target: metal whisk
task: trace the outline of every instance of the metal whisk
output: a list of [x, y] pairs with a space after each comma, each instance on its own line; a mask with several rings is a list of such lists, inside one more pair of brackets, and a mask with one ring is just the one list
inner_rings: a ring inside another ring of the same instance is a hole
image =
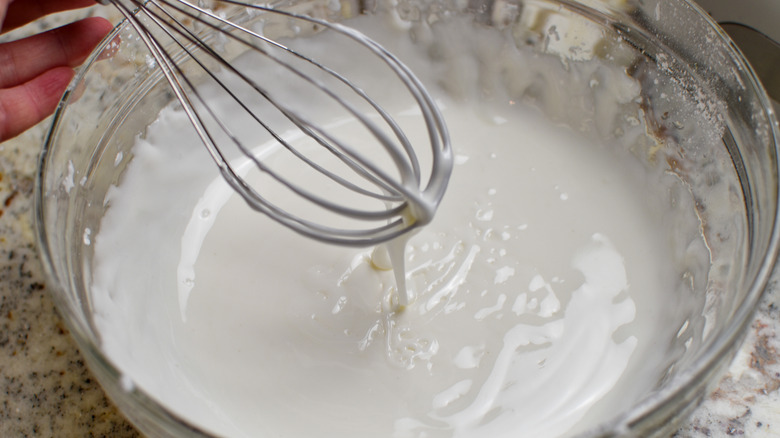
[[[354, 28], [296, 12], [231, 0], [191, 3], [185, 0], [97, 0], [118, 8], [143, 41], [226, 182], [254, 209], [300, 233], [325, 242], [350, 245], [374, 245], [393, 238], [430, 221], [446, 189], [453, 163], [449, 137], [442, 117], [431, 96], [410, 69], [386, 49]], [[407, 121], [423, 139], [409, 139], [402, 125], [381, 104], [350, 77], [319, 56], [322, 35], [339, 40], [338, 53], [347, 54], [347, 65], [359, 72], [370, 71], [369, 81], [380, 81], [379, 94], [396, 99], [401, 89], [413, 106], [403, 108]], [[256, 150], [258, 139], [268, 137], [277, 149], [297, 161], [290, 171], [272, 154]], [[222, 17], [226, 5], [238, 6], [249, 19], [241, 21]], [[225, 55], [225, 44], [239, 45], [247, 51], [237, 61]], [[290, 43], [301, 39], [315, 46], [311, 54], [292, 47]], [[258, 180], [249, 181], [245, 167], [260, 170]], [[227, 148], [240, 152], [244, 159], [228, 158]], [[332, 124], [352, 126], [347, 134], [333, 128]], [[233, 106], [241, 115], [224, 111], [218, 105]], [[269, 196], [271, 185], [281, 187], [280, 194]], [[315, 36], [286, 39], [309, 33]], [[245, 62], [247, 56], [258, 60]], [[356, 142], [349, 132], [359, 136]], [[202, 88], [205, 81], [211, 88]]]

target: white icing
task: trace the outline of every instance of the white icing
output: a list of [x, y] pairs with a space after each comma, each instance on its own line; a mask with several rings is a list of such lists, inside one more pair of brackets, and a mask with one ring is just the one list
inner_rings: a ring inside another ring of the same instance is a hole
[[[108, 210], [93, 240], [95, 251], [92, 296], [103, 351], [123, 372], [123, 386], [140, 388], [191, 422], [226, 436], [409, 437], [553, 437], [569, 435], [601, 423], [636, 400], [657, 382], [664, 370], [654, 366], [664, 347], [655, 337], [674, 328], [659, 327], [658, 310], [674, 291], [669, 262], [673, 258], [661, 224], [636, 165], [524, 106], [501, 103], [474, 105], [454, 100], [433, 87], [439, 98], [454, 141], [456, 165], [447, 195], [432, 223], [410, 238], [404, 259], [406, 270], [387, 271], [387, 262], [366, 249], [334, 247], [301, 237], [248, 209], [213, 171], [213, 165], [202, 151], [194, 152], [185, 114], [169, 107], [136, 145], [121, 184], [107, 195]], [[414, 50], [400, 46], [393, 50], [415, 61], [415, 71], [428, 81], [437, 76], [434, 68], [428, 71]], [[292, 165], [276, 155], [274, 145], [256, 145], [277, 167]], [[400, 273], [414, 299], [394, 303]], [[349, 121], [334, 120], [331, 129], [347, 136], [354, 131]], [[388, 107], [400, 120], [416, 117], [413, 110]], [[628, 100], [626, 88], [615, 87], [620, 100]], [[394, 30], [371, 29], [389, 39]], [[425, 132], [407, 131], [412, 141]], [[306, 144], [293, 132], [289, 141]], [[252, 167], [244, 164], [251, 181]]]

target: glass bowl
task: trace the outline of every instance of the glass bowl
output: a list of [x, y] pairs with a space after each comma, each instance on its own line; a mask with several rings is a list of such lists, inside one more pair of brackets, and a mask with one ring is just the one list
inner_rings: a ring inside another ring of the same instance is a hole
[[[497, 33], [535, 61], [499, 71], [480, 71], [477, 76], [488, 85], [480, 99], [495, 98], [491, 86], [496, 84], [513, 99], [535, 106], [551, 118], [605, 144], [628, 149], [645, 168], [672, 175], [696, 202], [692, 210], [668, 216], [669, 239], [677, 252], [677, 300], [665, 308], [659, 324], [673, 329], [658, 338], [667, 344], [663, 370], [654, 385], [622, 411], [609, 413], [597, 428], [583, 432], [580, 436], [666, 436], [677, 427], [707, 394], [737, 350], [775, 262], [778, 240], [778, 128], [770, 101], [738, 49], [699, 7], [686, 0], [616, 1], [481, 0], [463, 1], [400, 0], [396, 2], [343, 1], [287, 1], [277, 4], [336, 21], [389, 8], [416, 44], [429, 44], [433, 59], [451, 72], [458, 56], [435, 50], [437, 33], [425, 31], [464, 17], [485, 31]], [[174, 97], [130, 25], [122, 22], [85, 64], [58, 108], [41, 156], [35, 201], [39, 243], [54, 300], [92, 370], [118, 408], [143, 432], [151, 436], [210, 436], [207, 430], [180, 415], [131, 381], [104, 351], [91, 297], [93, 244], [107, 207], [107, 194], [119, 183], [133, 155], [132, 145]], [[594, 65], [617, 74], [607, 88], [584, 73]], [[259, 18], [241, 8], [226, 7], [222, 12], [238, 21], [250, 23]], [[443, 74], [437, 86], [446, 88], [463, 77]], [[666, 203], [673, 212], [678, 194], [670, 189]], [[697, 228], [678, 217], [696, 214]], [[617, 92], [620, 83], [628, 84], [628, 99]], [[227, 44], [227, 56], [239, 55]], [[180, 57], [185, 69], [189, 60]]]

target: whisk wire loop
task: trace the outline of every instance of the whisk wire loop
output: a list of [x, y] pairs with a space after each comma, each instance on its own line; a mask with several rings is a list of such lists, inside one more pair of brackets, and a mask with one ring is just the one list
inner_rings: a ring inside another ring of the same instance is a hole
[[[251, 207], [301, 234], [326, 242], [349, 245], [373, 245], [393, 238], [430, 220], [444, 192], [452, 169], [452, 157], [448, 133], [437, 107], [421, 83], [404, 64], [382, 46], [352, 28], [316, 18], [235, 0], [214, 0], [223, 3], [253, 9], [311, 23], [352, 39], [383, 61], [403, 84], [417, 103], [427, 130], [433, 163], [426, 187], [422, 188], [422, 171], [414, 147], [393, 117], [361, 88], [333, 69], [276, 41], [185, 0], [99, 0], [105, 4], [112, 4], [118, 8], [148, 48], [200, 139], [225, 180]], [[193, 30], [184, 24], [185, 20], [198, 23], [245, 46], [273, 62], [295, 77], [312, 86], [354, 118], [378, 142], [393, 164], [397, 179], [369, 156], [341, 140], [328, 129], [313, 122], [289, 106], [222, 56]], [[294, 183], [267, 164], [234, 133], [201, 93], [180, 65], [156, 38], [160, 31], [170, 39], [246, 113], [281, 146], [310, 168], [351, 192], [384, 203], [384, 208], [360, 208], [343, 201], [334, 201]], [[265, 198], [234, 169], [211, 129], [216, 129], [261, 171], [301, 198], [323, 209], [352, 220], [372, 221], [369, 226], [351, 227], [327, 225], [316, 218], [305, 218]], [[351, 170], [353, 175], [371, 184], [375, 189], [368, 189], [327, 168], [292, 145], [243, 100], [239, 93], [225, 83], [209, 64], [210, 59], [253, 90], [305, 136], [311, 139]], [[304, 62], [346, 87], [353, 96], [344, 96], [324, 82], [274, 54], [267, 48], [273, 48]], [[373, 110], [370, 116], [350, 101], [356, 97]], [[381, 129], [373, 120], [375, 116], [386, 125]]]

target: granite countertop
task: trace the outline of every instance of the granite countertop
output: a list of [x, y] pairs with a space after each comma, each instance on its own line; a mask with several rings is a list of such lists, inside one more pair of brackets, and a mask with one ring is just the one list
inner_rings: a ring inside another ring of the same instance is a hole
[[[105, 436], [120, 438], [140, 435], [116, 409], [88, 370], [76, 345], [58, 314], [47, 292], [46, 282], [35, 246], [32, 212], [33, 187], [38, 155], [48, 125], [47, 120], [20, 137], [0, 144], [0, 437], [82, 437]], [[776, 270], [771, 280], [742, 348], [716, 390], [675, 436], [681, 438], [743, 436], [760, 438], [780, 435], [780, 297], [780, 270]], [[28, 32], [55, 25], [75, 15], [42, 21], [19, 32]]]

